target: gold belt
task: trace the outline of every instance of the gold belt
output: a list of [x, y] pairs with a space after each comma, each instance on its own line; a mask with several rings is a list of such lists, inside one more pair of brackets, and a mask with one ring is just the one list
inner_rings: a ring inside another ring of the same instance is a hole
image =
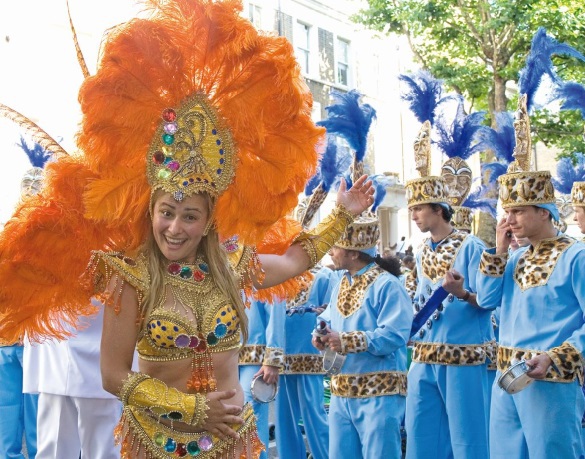
[[236, 450], [241, 447], [248, 454], [244, 457], [257, 458], [264, 449], [257, 436], [257, 432], [254, 413], [250, 404], [245, 404], [241, 414], [244, 420], [242, 425], [232, 426], [238, 433], [241, 439], [235, 440], [231, 438], [220, 439], [205, 431], [196, 433], [182, 432], [160, 423], [155, 418], [141, 410], [128, 406], [124, 408], [121, 420], [115, 431], [116, 442], [121, 444], [121, 458], [126, 459], [132, 459], [136, 457], [139, 451], [144, 451], [149, 459], [176, 459], [176, 457], [191, 457], [196, 456], [202, 459], [214, 459], [230, 453], [230, 457], [236, 457]]
[[340, 374], [332, 376], [330, 387], [332, 395], [350, 398], [363, 398], [387, 395], [400, 395], [405, 396], [407, 391], [407, 377], [406, 372], [388, 371], [376, 372], [357, 374]]
[[413, 346], [412, 361], [418, 363], [437, 364], [459, 366], [466, 366], [481, 365], [485, 363], [490, 351], [488, 350], [496, 343], [492, 342], [481, 344], [460, 345], [452, 344], [421, 342], [416, 341]]
[[[497, 361], [497, 369], [503, 373], [514, 363], [521, 360], [529, 360], [539, 355], [546, 353], [546, 351], [500, 346], [498, 346]], [[547, 371], [546, 377], [539, 380], [551, 382], [561, 382], [568, 383], [578, 379], [581, 385], [583, 382], [583, 365], [576, 365], [574, 372], [561, 374], [551, 365]]]

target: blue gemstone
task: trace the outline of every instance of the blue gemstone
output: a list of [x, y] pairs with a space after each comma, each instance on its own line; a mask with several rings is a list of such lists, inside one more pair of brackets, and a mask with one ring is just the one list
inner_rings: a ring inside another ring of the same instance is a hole
[[164, 332], [165, 330], [166, 332], [167, 328], [166, 326], [162, 326], [161, 328]]
[[166, 452], [173, 453], [176, 449], [177, 445], [176, 441], [170, 438], [168, 438], [164, 448]]
[[219, 175], [221, 174], [222, 170], [223, 169], [217, 169], [216, 173]]
[[217, 145], [221, 145], [221, 140], [219, 139], [217, 139], [216, 142]]
[[224, 154], [224, 150], [222, 149], [220, 149], [219, 152], [220, 155], [223, 155]]
[[215, 135], [217, 134], [217, 130], [216, 129], [212, 129], [212, 134]]
[[219, 323], [215, 328], [214, 332], [217, 337], [220, 338], [224, 337], [227, 333], [227, 329], [228, 330], [226, 325], [222, 323]]
[[173, 329], [176, 333], [177, 332], [179, 331], [179, 328], [176, 326], [174, 326]]
[[219, 163], [222, 164], [223, 164], [225, 160], [223, 159], [225, 158], [220, 158]]

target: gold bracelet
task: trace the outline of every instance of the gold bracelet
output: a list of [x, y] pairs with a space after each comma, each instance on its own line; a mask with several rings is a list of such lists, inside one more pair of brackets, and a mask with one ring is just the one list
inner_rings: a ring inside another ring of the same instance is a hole
[[354, 216], [346, 209], [341, 205], [337, 205], [330, 214], [326, 217], [314, 228], [308, 232], [303, 231], [294, 241], [298, 242], [309, 257], [312, 266], [316, 265], [321, 259], [341, 237], [348, 225], [353, 222]]
[[132, 373], [125, 380], [120, 391], [119, 397], [122, 404], [147, 409], [159, 417], [165, 417], [171, 420], [183, 422], [195, 426], [201, 426], [207, 417], [207, 397], [202, 394], [188, 394], [167, 386], [163, 381], [141, 373]]

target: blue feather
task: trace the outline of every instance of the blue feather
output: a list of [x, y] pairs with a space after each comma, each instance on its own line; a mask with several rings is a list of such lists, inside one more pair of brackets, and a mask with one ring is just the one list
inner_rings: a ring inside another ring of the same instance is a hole
[[317, 124], [326, 128], [329, 134], [335, 134], [344, 138], [355, 152], [357, 162], [362, 162], [366, 152], [367, 135], [374, 117], [376, 117], [376, 111], [372, 106], [366, 103], [360, 103], [361, 94], [357, 90], [352, 90], [346, 93], [340, 93], [332, 90], [331, 94], [336, 103], [326, 107], [328, 114], [328, 118], [324, 120], [317, 122]]
[[374, 203], [372, 204], [371, 211], [375, 212], [384, 199], [386, 192], [386, 187], [390, 185], [390, 180], [387, 176], [383, 175], [374, 175], [368, 177], [368, 180], [372, 180], [375, 192], [374, 195]]
[[32, 148], [29, 147], [24, 138], [20, 135], [20, 143], [15, 144], [18, 146], [26, 153], [32, 166], [35, 167], [43, 168], [46, 163], [51, 157], [51, 152], [46, 150], [36, 142]]
[[424, 71], [420, 71], [410, 75], [403, 74], [399, 76], [399, 80], [405, 83], [406, 87], [401, 94], [401, 99], [409, 103], [409, 107], [419, 122], [423, 123], [428, 120], [434, 126], [436, 112], [438, 105], [451, 97], [443, 98], [443, 82], [433, 77], [429, 72]]
[[439, 137], [436, 143], [439, 148], [450, 158], [459, 157], [465, 160], [477, 152], [486, 150], [489, 146], [484, 141], [488, 135], [479, 136], [481, 132], [491, 129], [482, 124], [485, 118], [485, 112], [476, 112], [466, 116], [464, 112], [463, 104], [463, 100], [460, 98], [456, 113], [453, 120], [450, 125], [444, 113], [439, 115], [435, 126]]
[[533, 38], [530, 51], [526, 59], [525, 67], [520, 72], [518, 85], [520, 94], [527, 94], [527, 106], [529, 113], [532, 107], [534, 96], [542, 81], [542, 77], [547, 74], [553, 83], [558, 84], [560, 80], [553, 67], [551, 56], [555, 55], [568, 55], [579, 59], [585, 62], [585, 56], [569, 45], [562, 43], [547, 35], [546, 31], [542, 26], [536, 33]]
[[494, 218], [496, 218], [496, 214], [497, 198], [490, 198], [486, 197], [488, 192], [494, 188], [483, 185], [481, 185], [469, 194], [467, 198], [463, 204], [463, 206], [471, 208], [476, 209], [489, 214]]
[[561, 108], [563, 110], [579, 110], [583, 119], [585, 119], [585, 86], [575, 82], [561, 82], [558, 87], [554, 89], [553, 98], [556, 99], [562, 99], [563, 101]]
[[481, 168], [482, 174], [489, 173], [488, 179], [488, 183], [496, 185], [499, 177], [507, 172], [508, 164], [501, 162], [494, 161], [494, 162], [482, 164]]
[[577, 164], [575, 166], [571, 158], [565, 157], [560, 160], [557, 166], [557, 179], [553, 178], [552, 181], [555, 189], [564, 194], [570, 194], [574, 182], [581, 181], [585, 181], [585, 156], [581, 153], [576, 153], [572, 156], [577, 159]]

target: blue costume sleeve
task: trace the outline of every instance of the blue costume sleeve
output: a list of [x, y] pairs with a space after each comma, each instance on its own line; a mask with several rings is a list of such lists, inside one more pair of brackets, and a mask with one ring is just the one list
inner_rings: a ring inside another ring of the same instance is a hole
[[479, 266], [475, 280], [475, 286], [477, 294], [477, 302], [483, 309], [494, 309], [500, 306], [502, 299], [504, 279], [504, 273], [506, 269], [508, 254], [499, 255], [495, 254], [495, 248], [484, 250], [481, 256]]
[[273, 304], [264, 304], [267, 319], [266, 332], [266, 349], [263, 362], [263, 365], [282, 367], [284, 362], [285, 329], [286, 305], [285, 301], [280, 301]]

